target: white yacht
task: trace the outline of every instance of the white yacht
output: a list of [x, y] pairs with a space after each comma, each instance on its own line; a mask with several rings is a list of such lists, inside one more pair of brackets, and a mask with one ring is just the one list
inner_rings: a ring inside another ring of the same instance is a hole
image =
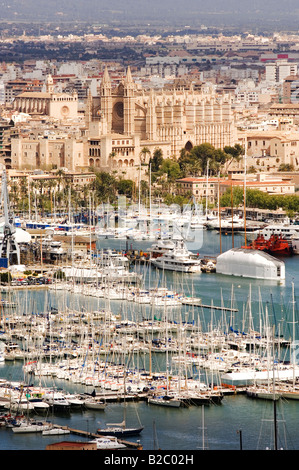
[[293, 254], [299, 254], [299, 232], [298, 234], [292, 235], [290, 238]]
[[24, 421], [12, 427], [12, 431], [15, 433], [36, 433], [41, 432], [52, 429], [52, 424], [47, 422], [42, 422], [34, 421], [28, 422]]
[[160, 269], [189, 273], [201, 272], [201, 261], [195, 257], [195, 255], [187, 249], [185, 243], [181, 240], [177, 241], [175, 247], [171, 250], [168, 251], [161, 256], [157, 258], [151, 259], [152, 264]]
[[51, 391], [45, 395], [45, 401], [56, 410], [69, 410], [70, 408], [70, 403], [61, 392], [51, 392]]
[[106, 436], [108, 437], [103, 437], [97, 438], [89, 442], [96, 443], [97, 445], [97, 450], [114, 450], [125, 449], [127, 445], [120, 443], [122, 442], [118, 442], [117, 438], [116, 438], [112, 436]]
[[175, 242], [171, 239], [161, 239], [163, 238], [159, 239], [149, 248], [148, 252], [150, 253], [150, 257], [152, 258], [156, 258], [174, 249], [175, 247]]
[[62, 244], [60, 241], [54, 240], [52, 236], [47, 236], [42, 239], [42, 248], [41, 246], [42, 251], [47, 253], [53, 258], [62, 256], [62, 255], [66, 254], [66, 251], [62, 248]]
[[276, 223], [278, 224], [270, 224], [260, 230], [257, 230], [253, 233], [257, 235], [262, 235], [265, 239], [269, 239], [272, 235], [277, 235], [281, 236], [286, 239], [291, 239], [291, 237], [295, 236], [299, 236], [299, 224], [288, 224], [280, 223], [282, 224]]

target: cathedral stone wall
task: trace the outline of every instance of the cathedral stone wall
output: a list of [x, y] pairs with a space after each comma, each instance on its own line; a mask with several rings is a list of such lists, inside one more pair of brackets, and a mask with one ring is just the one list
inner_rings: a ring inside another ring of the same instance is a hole
[[147, 92], [134, 84], [129, 68], [126, 77], [117, 87], [113, 88], [106, 68], [100, 90], [100, 97], [93, 100], [90, 104], [90, 115], [89, 126], [90, 130], [99, 140], [105, 139], [105, 152], [101, 151], [98, 162], [99, 166], [108, 167], [107, 153], [110, 157], [110, 166], [115, 168], [119, 166], [118, 156], [111, 156], [115, 154], [112, 143], [108, 144], [107, 135], [118, 135], [120, 141], [122, 136], [139, 140], [140, 144], [131, 149], [129, 161], [134, 165], [140, 165], [140, 152], [143, 146], [150, 147], [151, 152], [156, 148], [160, 148], [167, 152], [162, 154], [164, 158], [171, 157], [178, 158], [183, 147], [189, 150], [194, 146], [207, 142], [218, 148], [222, 148], [228, 145], [234, 145], [237, 141], [236, 130], [230, 96], [218, 96], [210, 90], [198, 91], [191, 89], [151, 91]]

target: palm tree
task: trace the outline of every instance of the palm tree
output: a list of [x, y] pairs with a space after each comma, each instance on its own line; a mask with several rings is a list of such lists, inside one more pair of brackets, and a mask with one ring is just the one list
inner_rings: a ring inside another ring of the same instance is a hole
[[147, 155], [149, 154], [150, 156], [150, 151], [148, 147], [143, 147], [140, 152], [140, 160], [141, 164], [144, 163], [145, 163]]

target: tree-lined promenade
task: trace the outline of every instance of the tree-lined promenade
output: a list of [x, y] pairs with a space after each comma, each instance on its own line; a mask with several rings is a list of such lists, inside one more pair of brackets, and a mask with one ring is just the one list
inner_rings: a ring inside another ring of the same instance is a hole
[[[10, 199], [15, 210], [21, 212], [27, 212], [30, 206], [42, 214], [68, 210], [70, 206], [75, 210], [82, 208], [95, 207], [102, 203], [116, 203], [118, 196], [123, 195], [129, 201], [147, 203], [150, 196], [167, 204], [175, 203], [181, 205], [189, 203], [192, 197], [191, 191], [182, 195], [178, 193], [177, 180], [187, 176], [224, 176], [232, 162], [242, 159], [245, 151], [238, 143], [233, 147], [226, 147], [222, 150], [214, 148], [211, 144], [205, 143], [194, 147], [189, 151], [183, 148], [177, 161], [175, 158], [163, 158], [162, 150], [157, 147], [151, 156], [149, 148], [142, 148], [139, 160], [144, 162], [145, 158], [149, 153], [148, 164], [142, 163], [147, 166], [145, 174], [141, 181], [137, 180], [126, 179], [124, 174], [119, 175], [114, 172], [99, 171], [95, 168], [91, 168], [94, 178], [90, 182], [83, 185], [72, 184], [66, 173], [61, 170], [51, 174], [51, 179], [43, 179], [35, 181], [29, 181], [25, 174], [19, 182], [11, 181], [10, 186]], [[286, 211], [289, 215], [294, 216], [299, 212], [299, 195], [269, 194], [261, 190], [246, 188], [246, 208], [253, 208], [275, 210], [280, 208]], [[222, 207], [239, 206], [244, 206], [244, 191], [242, 187], [229, 188], [221, 198], [220, 203]], [[205, 203], [204, 199], [198, 202]]]
[[[299, 195], [295, 194], [290, 195], [276, 194], [269, 194], [261, 190], [246, 188], [246, 207], [249, 208], [276, 210], [280, 208], [285, 211], [290, 217], [294, 217], [299, 211]], [[236, 187], [232, 189], [234, 190], [228, 189], [221, 198], [220, 203], [222, 207], [231, 207], [233, 201], [233, 207], [244, 206], [244, 190], [240, 187]]]

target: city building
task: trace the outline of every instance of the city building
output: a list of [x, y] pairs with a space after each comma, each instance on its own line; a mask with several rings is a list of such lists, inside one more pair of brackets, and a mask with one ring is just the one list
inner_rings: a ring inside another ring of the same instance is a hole
[[176, 180], [177, 189], [177, 193], [181, 195], [194, 197], [196, 201], [201, 202], [207, 199], [209, 203], [213, 204], [217, 201], [218, 197], [218, 190], [221, 178], [208, 177], [187, 177]]
[[87, 143], [86, 139], [81, 138], [71, 135], [66, 135], [62, 136], [56, 135], [46, 135], [42, 136], [28, 138], [20, 136], [11, 140], [11, 164], [14, 169], [38, 169], [49, 170], [53, 169], [66, 168], [71, 171], [88, 166], [86, 159], [87, 151]]
[[[244, 188], [244, 174], [228, 177], [230, 178], [204, 177], [188, 177], [179, 179], [176, 181], [178, 194], [186, 196], [194, 197], [197, 202], [205, 202], [207, 197], [209, 204], [215, 204], [222, 195], [229, 189], [237, 187]], [[289, 178], [283, 178], [276, 175], [272, 176], [264, 173], [246, 175], [246, 188], [251, 189], [256, 189], [271, 194], [294, 194], [296, 184]]]
[[12, 104], [14, 110], [32, 115], [46, 115], [52, 118], [61, 120], [78, 118], [78, 97], [77, 93], [67, 94], [69, 93], [55, 93], [53, 79], [51, 75], [48, 75], [46, 82], [46, 91], [26, 91], [15, 96]]
[[266, 81], [273, 82], [281, 82], [287, 77], [291, 75], [297, 75], [297, 64], [295, 63], [290, 62], [281, 60], [282, 61], [277, 61], [273, 63], [267, 63], [265, 66], [265, 77]]
[[8, 104], [12, 103], [15, 98], [19, 95], [23, 93], [28, 93], [28, 92], [32, 93], [41, 92], [43, 86], [43, 82], [39, 80], [35, 79], [25, 79], [21, 78], [23, 79], [19, 79], [9, 80], [5, 82], [4, 89], [5, 103]]

